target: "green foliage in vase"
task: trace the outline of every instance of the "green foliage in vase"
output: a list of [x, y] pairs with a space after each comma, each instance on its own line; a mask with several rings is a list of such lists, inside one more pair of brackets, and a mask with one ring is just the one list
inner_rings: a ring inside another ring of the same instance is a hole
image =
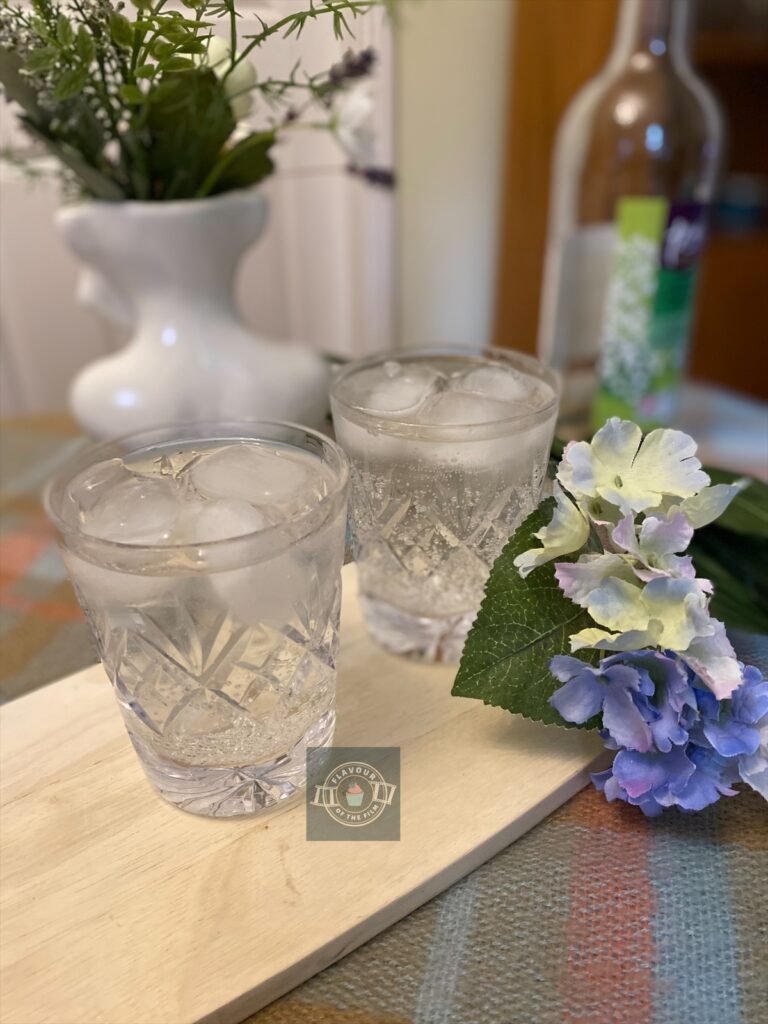
[[[0, 84], [5, 97], [19, 106], [21, 123], [32, 136], [57, 158], [67, 178], [83, 196], [107, 200], [165, 200], [198, 198], [257, 184], [274, 171], [271, 150], [280, 137], [313, 116], [312, 126], [336, 132], [340, 125], [337, 104], [373, 68], [373, 51], [350, 52], [328, 71], [309, 75], [296, 66], [285, 79], [259, 75], [254, 59], [268, 42], [300, 35], [308, 22], [326, 18], [339, 40], [352, 36], [354, 21], [388, 0], [304, 0], [306, 6], [269, 22], [257, 17], [259, 32], [241, 36], [235, 0], [181, 0], [186, 11], [168, 10], [168, 0], [135, 0], [133, 8], [106, 0], [33, 0], [23, 6], [0, 0]], [[256, 99], [259, 127], [242, 124]], [[367, 174], [369, 168], [358, 166], [351, 155], [352, 168]]]

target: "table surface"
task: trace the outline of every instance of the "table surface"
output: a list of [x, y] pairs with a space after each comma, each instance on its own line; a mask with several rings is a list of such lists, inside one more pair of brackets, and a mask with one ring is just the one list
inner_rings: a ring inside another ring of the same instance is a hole
[[[751, 794], [724, 800], [696, 816], [672, 812], [649, 822], [633, 807], [609, 805], [589, 787], [533, 830], [437, 898], [248, 1020], [248, 1024], [561, 1024], [762, 1024], [768, 999], [768, 817], [763, 800]], [[6, 701], [98, 660], [38, 499], [42, 483], [80, 442], [67, 416], [40, 416], [7, 421], [0, 432], [0, 698]]]

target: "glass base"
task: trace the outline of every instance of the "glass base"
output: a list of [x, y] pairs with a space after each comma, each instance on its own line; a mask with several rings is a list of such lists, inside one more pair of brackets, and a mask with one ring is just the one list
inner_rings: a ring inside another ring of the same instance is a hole
[[360, 601], [368, 629], [373, 639], [388, 651], [424, 662], [435, 663], [458, 664], [467, 634], [478, 614], [474, 610], [457, 616], [439, 617], [425, 617], [411, 614], [377, 598], [361, 595]]
[[208, 817], [229, 817], [254, 815], [274, 808], [277, 804], [293, 797], [306, 787], [306, 747], [329, 747], [335, 730], [335, 710], [330, 710], [320, 718], [287, 755], [265, 764], [233, 767], [193, 767], [179, 764], [162, 758], [134, 735], [131, 739], [146, 774], [161, 796], [170, 803], [187, 812]]

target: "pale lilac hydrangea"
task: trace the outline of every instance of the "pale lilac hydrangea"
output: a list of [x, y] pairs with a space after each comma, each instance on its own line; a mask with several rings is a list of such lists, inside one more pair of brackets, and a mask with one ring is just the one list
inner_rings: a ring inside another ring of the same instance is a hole
[[659, 429], [644, 436], [636, 424], [613, 417], [597, 432], [591, 442], [573, 442], [566, 446], [555, 483], [556, 506], [551, 523], [535, 534], [541, 545], [519, 555], [514, 562], [524, 577], [548, 562], [555, 561], [555, 576], [565, 596], [588, 611], [593, 624], [570, 636], [571, 652], [592, 649], [621, 653], [650, 648], [675, 651], [718, 700], [729, 697], [741, 683], [741, 668], [722, 624], [708, 613], [713, 585], [706, 579], [697, 578], [690, 555], [685, 554], [695, 529], [718, 518], [743, 484], [709, 486], [711, 480], [702, 469], [693, 439], [678, 430]]

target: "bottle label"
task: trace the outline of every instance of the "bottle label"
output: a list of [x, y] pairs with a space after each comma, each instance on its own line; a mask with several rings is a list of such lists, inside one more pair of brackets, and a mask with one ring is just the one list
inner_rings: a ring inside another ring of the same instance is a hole
[[663, 197], [622, 197], [616, 207], [617, 238], [614, 262], [608, 286], [601, 334], [599, 386], [593, 409], [593, 425], [596, 429], [611, 415], [632, 419], [647, 427], [669, 421], [675, 414], [690, 332], [696, 274], [705, 234], [705, 208], [699, 203], [670, 203]]

